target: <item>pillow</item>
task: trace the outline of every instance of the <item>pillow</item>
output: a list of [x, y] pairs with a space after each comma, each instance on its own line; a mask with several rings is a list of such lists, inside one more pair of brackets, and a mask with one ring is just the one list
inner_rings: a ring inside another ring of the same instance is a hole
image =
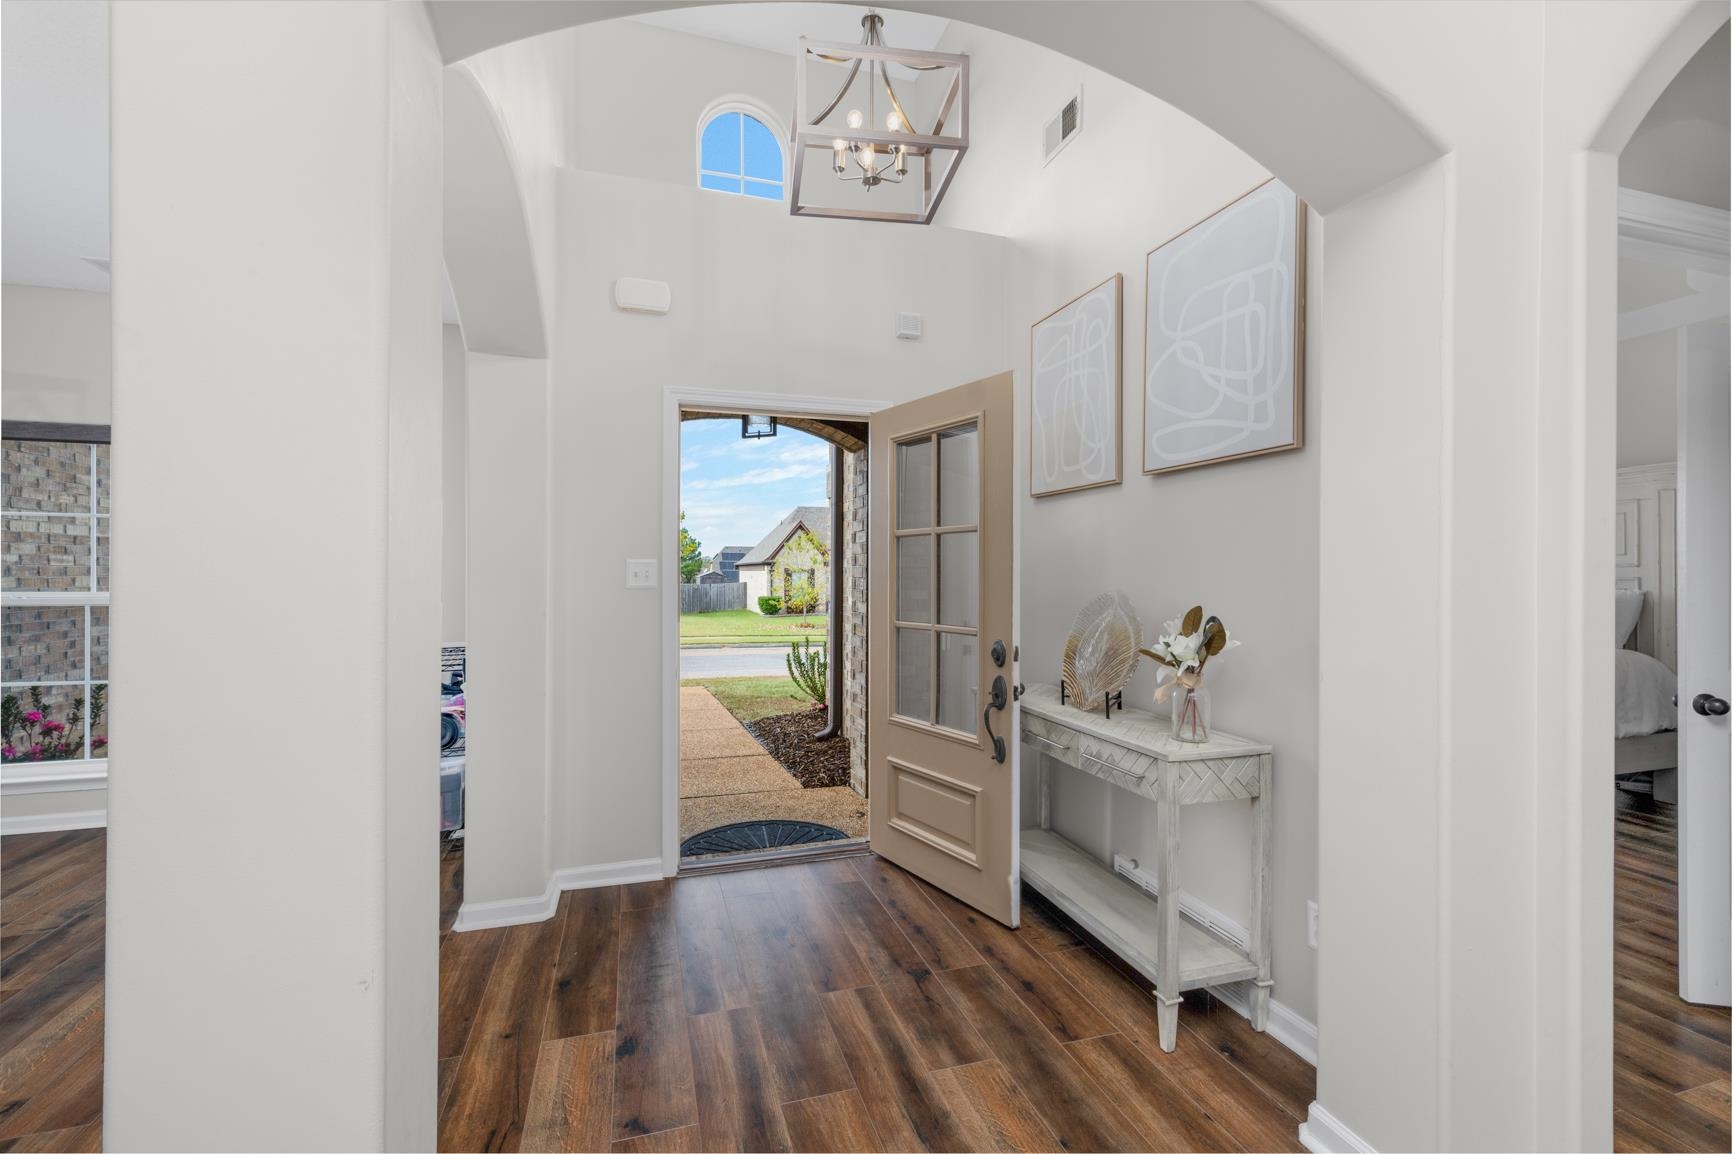
[[1623, 648], [1632, 635], [1640, 619], [1644, 604], [1644, 593], [1639, 590], [1620, 590], [1615, 591], [1615, 629], [1614, 648]]

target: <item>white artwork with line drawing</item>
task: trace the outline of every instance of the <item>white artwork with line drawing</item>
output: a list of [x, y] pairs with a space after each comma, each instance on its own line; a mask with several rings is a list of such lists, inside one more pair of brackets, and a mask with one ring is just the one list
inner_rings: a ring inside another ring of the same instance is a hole
[[1031, 493], [1040, 496], [1120, 482], [1122, 461], [1121, 412], [1121, 356], [1122, 276], [1117, 274], [1033, 325], [1031, 347]]
[[1294, 191], [1273, 179], [1148, 254], [1144, 378], [1144, 472], [1156, 473], [1302, 445], [1302, 333], [1298, 331], [1303, 252], [1302, 207]]

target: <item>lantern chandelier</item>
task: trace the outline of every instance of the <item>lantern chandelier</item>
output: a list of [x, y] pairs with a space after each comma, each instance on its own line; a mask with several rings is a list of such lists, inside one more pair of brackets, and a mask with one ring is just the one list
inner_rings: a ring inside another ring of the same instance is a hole
[[[968, 145], [968, 56], [888, 47], [882, 39], [883, 18], [871, 10], [861, 20], [864, 33], [859, 44], [799, 41], [791, 212], [802, 215], [927, 224], [931, 221]], [[929, 131], [921, 131], [892, 80], [890, 67], [897, 64], [920, 75], [913, 88], [938, 88], [926, 75], [940, 83], [949, 76]], [[848, 67], [839, 87], [815, 114], [810, 114], [808, 64], [813, 61]], [[866, 207], [864, 196], [883, 186], [901, 185], [910, 174], [912, 164], [918, 172], [919, 192], [887, 193], [894, 203]], [[816, 162], [810, 184], [805, 180], [808, 151], [824, 156], [827, 180], [820, 181]]]

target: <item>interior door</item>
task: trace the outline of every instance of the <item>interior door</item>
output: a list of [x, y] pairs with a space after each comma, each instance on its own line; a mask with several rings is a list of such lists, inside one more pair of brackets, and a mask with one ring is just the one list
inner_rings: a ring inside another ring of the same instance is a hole
[[1732, 727], [1726, 704], [1732, 697], [1732, 451], [1732, 381], [1728, 372], [1729, 325], [1723, 321], [1690, 325], [1680, 333], [1679, 403], [1678, 674], [1680, 996], [1690, 1002], [1725, 1005], [1732, 1001]]
[[1012, 376], [1006, 373], [880, 411], [871, 418], [870, 588], [868, 726], [870, 840], [874, 851], [1008, 926], [1019, 919], [1016, 668], [1013, 635], [1013, 580], [1015, 571]]

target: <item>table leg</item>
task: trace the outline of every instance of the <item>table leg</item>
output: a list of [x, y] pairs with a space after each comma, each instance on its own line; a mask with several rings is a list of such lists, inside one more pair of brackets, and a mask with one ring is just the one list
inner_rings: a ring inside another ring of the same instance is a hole
[[1252, 799], [1253, 873], [1250, 938], [1252, 957], [1259, 969], [1253, 987], [1251, 1024], [1256, 1031], [1263, 1031], [1266, 1027], [1271, 988], [1272, 880], [1270, 876], [1272, 759], [1268, 754], [1259, 759], [1259, 786], [1257, 796]]
[[1180, 989], [1180, 949], [1179, 876], [1180, 812], [1171, 775], [1164, 773], [1158, 793], [1155, 836], [1158, 848], [1156, 884], [1159, 892], [1156, 910], [1157, 923], [1156, 998], [1159, 1041], [1163, 1051], [1172, 1052], [1176, 1044], [1178, 1011], [1182, 999]]

